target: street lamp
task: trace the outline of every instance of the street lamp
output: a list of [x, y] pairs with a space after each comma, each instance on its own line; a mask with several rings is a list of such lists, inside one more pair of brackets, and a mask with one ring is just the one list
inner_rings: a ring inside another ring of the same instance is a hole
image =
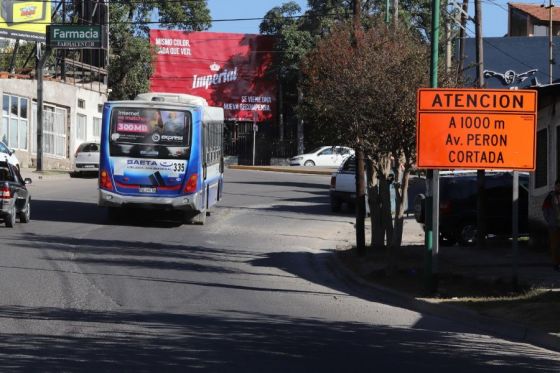
[[553, 40], [552, 36], [553, 32], [552, 9], [554, 6], [552, 2], [552, 0], [549, 0], [549, 4], [548, 6], [542, 5], [541, 6], [549, 9], [549, 27], [548, 31], [549, 41], [548, 60], [549, 70], [548, 75], [549, 73], [549, 84], [552, 84], [552, 65], [555, 63], [553, 57], [552, 53], [553, 51], [553, 44], [552, 40]]

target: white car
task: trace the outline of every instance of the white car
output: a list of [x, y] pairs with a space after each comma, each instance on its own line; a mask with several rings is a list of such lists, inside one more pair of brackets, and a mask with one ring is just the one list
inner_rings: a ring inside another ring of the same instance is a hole
[[74, 171], [76, 175], [82, 172], [97, 172], [99, 169], [99, 155], [100, 145], [97, 143], [91, 142], [81, 143], [78, 148], [75, 155], [74, 162]]
[[15, 151], [11, 149], [2, 141], [0, 141], [0, 153], [2, 153], [6, 154], [6, 156], [7, 162], [17, 167], [18, 170], [20, 170], [20, 164], [15, 154]]
[[324, 166], [337, 167], [341, 165], [345, 159], [354, 154], [354, 150], [348, 147], [340, 146], [324, 146], [317, 148], [310, 152], [305, 154], [301, 154], [291, 158], [290, 163], [291, 166]]

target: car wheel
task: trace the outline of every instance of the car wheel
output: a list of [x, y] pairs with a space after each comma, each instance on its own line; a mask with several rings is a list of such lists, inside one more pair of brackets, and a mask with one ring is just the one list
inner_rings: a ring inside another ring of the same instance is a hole
[[16, 211], [15, 204], [10, 210], [10, 211], [5, 217], [5, 225], [10, 228], [14, 227], [16, 222]]
[[340, 199], [335, 198], [331, 198], [330, 203], [332, 212], [340, 212], [341, 208], [341, 203]]
[[315, 162], [311, 160], [307, 160], [306, 162], [305, 160], [304, 166], [306, 166], [310, 167], [315, 166]]
[[20, 214], [19, 218], [21, 223], [28, 223], [30, 220], [30, 216], [31, 200], [29, 200], [25, 209], [26, 210], [21, 211]]
[[466, 223], [461, 226], [461, 227], [459, 231], [458, 238], [460, 244], [466, 246], [471, 246], [475, 244], [476, 243], [477, 231], [477, 226], [471, 223]]

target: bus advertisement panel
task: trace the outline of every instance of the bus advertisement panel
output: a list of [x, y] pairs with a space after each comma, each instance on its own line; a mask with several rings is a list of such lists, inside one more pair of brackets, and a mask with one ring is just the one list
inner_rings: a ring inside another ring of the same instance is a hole
[[158, 186], [160, 191], [164, 194], [177, 194], [180, 190], [190, 152], [191, 117], [189, 112], [182, 111], [140, 108], [117, 108], [113, 109], [111, 131], [109, 142], [109, 155], [114, 158], [113, 173], [117, 188], [134, 189], [139, 185]]
[[261, 122], [273, 119], [276, 105], [276, 80], [270, 71], [274, 41], [272, 37], [259, 35], [203, 32], [188, 32], [172, 30], [150, 30], [150, 41], [156, 52], [155, 67], [150, 83], [152, 92], [164, 92], [185, 93], [205, 98], [210, 105], [224, 108], [225, 120], [246, 121], [253, 121], [253, 112], [257, 112], [256, 121]]

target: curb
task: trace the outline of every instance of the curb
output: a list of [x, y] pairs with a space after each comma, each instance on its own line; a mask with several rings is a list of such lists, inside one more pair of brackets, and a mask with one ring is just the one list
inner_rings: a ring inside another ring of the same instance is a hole
[[61, 179], [70, 178], [70, 171], [48, 171], [50, 170], [42, 171], [38, 171], [31, 169], [22, 169], [21, 173], [24, 178], [27, 177], [31, 178], [33, 180], [40, 180]]
[[301, 174], [310, 174], [327, 175], [331, 175], [336, 170], [312, 170], [300, 169], [293, 167], [288, 167], [282, 168], [284, 167], [264, 166], [254, 166], [234, 165], [230, 165], [226, 168], [241, 170], [267, 171], [274, 172], [296, 173]]
[[342, 276], [346, 279], [359, 285], [384, 294], [388, 297], [391, 304], [422, 313], [426, 313], [432, 315], [463, 323], [500, 338], [508, 338], [517, 342], [527, 343], [536, 346], [558, 352], [560, 352], [560, 337], [541, 331], [529, 328], [520, 324], [513, 322], [482, 315], [473, 310], [451, 305], [433, 303], [426, 300], [413, 297], [399, 291], [376, 284], [370, 282], [357, 275], [344, 265], [338, 257], [336, 252], [333, 252], [328, 263], [329, 268], [337, 275]]

